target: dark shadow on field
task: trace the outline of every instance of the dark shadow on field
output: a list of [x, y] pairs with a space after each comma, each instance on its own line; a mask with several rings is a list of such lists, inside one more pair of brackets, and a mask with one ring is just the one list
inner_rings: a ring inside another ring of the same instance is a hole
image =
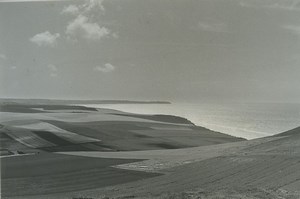
[[161, 114], [153, 115], [147, 115], [137, 114], [133, 114], [127, 113], [129, 114], [113, 114], [111, 115], [116, 115], [129, 117], [145, 119], [156, 121], [163, 122], [178, 124], [187, 124], [194, 125], [193, 123], [185, 118], [179, 117], [180, 116], [166, 115], [159, 115]]
[[[184, 148], [198, 146], [202, 146], [214, 144], [219, 144], [229, 142], [240, 141], [244, 140], [206, 129], [201, 127], [193, 126], [188, 126], [181, 130], [176, 124], [167, 124], [151, 122], [123, 121], [106, 121], [84, 122], [66, 122], [50, 120], [43, 120], [46, 122], [65, 130], [85, 136], [101, 140], [101, 146], [105, 148], [104, 152], [108, 149], [114, 151], [129, 151], [146, 150], [167, 149]], [[99, 151], [103, 151], [100, 147]], [[172, 130], [168, 130], [169, 127]]]
[[154, 146], [155, 146], [166, 149], [176, 149], [180, 147], [178, 145], [174, 145], [167, 143], [159, 143], [157, 144], [148, 144]]
[[[34, 105], [16, 104], [1, 104], [0, 107], [0, 111], [3, 112], [23, 113], [47, 113], [47, 111], [56, 110], [67, 110], [86, 111], [97, 111], [97, 109], [88, 107], [81, 106], [67, 105]], [[39, 109], [44, 109], [42, 110], [37, 110]]]
[[110, 167], [114, 165], [123, 164], [138, 161], [136, 160], [115, 159], [97, 158], [83, 157], [49, 153], [39, 153], [41, 154], [5, 158], [1, 160], [1, 182], [2, 196], [18, 196], [35, 195], [67, 192], [72, 191], [76, 191], [96, 188], [124, 183], [160, 175], [161, 174], [148, 173], [135, 171], [123, 170]]
[[40, 137], [58, 146], [72, 145], [73, 143], [66, 140], [50, 132], [46, 131], [31, 131]]
[[91, 122], [83, 122], [81, 123], [77, 122], [75, 123], [55, 121], [45, 121], [58, 127], [65, 130], [82, 135], [89, 137], [96, 138], [102, 141], [96, 145], [100, 145], [105, 148], [102, 150], [99, 147], [99, 151], [105, 151], [108, 149], [115, 151], [122, 151], [145, 150], [163, 149], [176, 148], [184, 148], [190, 146], [163, 139], [158, 137], [154, 137], [137, 133], [135, 131], [144, 130], [152, 130], [151, 127], [152, 123], [140, 122], [111, 121]]
[[39, 149], [50, 152], [69, 151], [111, 151], [111, 149], [100, 142], [96, 142], [78, 143], [74, 143], [64, 139], [61, 137], [56, 135], [51, 132], [45, 131], [31, 131], [43, 139], [55, 144], [55, 146], [49, 147], [45, 147], [39, 148]]

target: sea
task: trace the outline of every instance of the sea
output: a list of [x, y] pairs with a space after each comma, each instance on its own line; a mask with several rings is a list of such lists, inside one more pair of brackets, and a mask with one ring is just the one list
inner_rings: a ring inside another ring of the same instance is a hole
[[186, 118], [195, 124], [212, 130], [242, 138], [251, 139], [274, 135], [300, 126], [300, 103], [177, 103], [176, 102], [169, 104], [90, 104], [84, 106], [99, 108], [108, 108], [132, 113], [145, 114], [163, 114], [180, 116]]

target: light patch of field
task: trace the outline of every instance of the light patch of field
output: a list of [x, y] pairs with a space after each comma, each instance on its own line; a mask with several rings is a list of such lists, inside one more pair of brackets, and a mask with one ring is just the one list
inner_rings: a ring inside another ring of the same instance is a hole
[[154, 196], [150, 197], [141, 197], [144, 199], [171, 199], [169, 198], [176, 199], [298, 199], [300, 196], [300, 194], [295, 192], [289, 192], [283, 189], [275, 190], [270, 189], [254, 188], [243, 189], [239, 188], [224, 189], [216, 190], [213, 192], [209, 192], [199, 188], [193, 190], [181, 192], [179, 193], [167, 193], [157, 197]]
[[31, 108], [31, 109], [40, 111], [44, 111], [44, 108]]
[[43, 113], [44, 114], [38, 113], [21, 113], [5, 112], [0, 112], [1, 123], [5, 124], [9, 123], [9, 124], [14, 122], [15, 121], [20, 121], [25, 120], [23, 121], [32, 120], [50, 120], [54, 118], [52, 117], [47, 116]]
[[162, 150], [140, 151], [107, 152], [58, 152], [58, 153], [70, 155], [99, 158], [108, 158], [131, 159], [148, 159], [144, 161], [127, 164], [120, 165], [114, 166], [117, 168], [150, 172], [157, 172], [174, 167], [197, 162], [215, 157], [229, 155], [246, 148], [258, 145], [274, 140], [281, 139], [279, 138], [266, 138], [262, 139], [257, 139], [255, 140], [238, 142], [222, 144], [206, 146], [187, 148], [167, 150], [169, 149]]
[[[51, 198], [68, 198], [76, 196], [84, 196], [93, 198], [112, 199], [139, 198], [149, 199], [151, 198], [162, 199], [167, 198], [179, 199], [183, 198], [188, 199], [194, 198], [215, 199], [299, 199], [300, 194], [299, 190], [300, 162], [299, 149], [297, 154], [293, 153], [288, 155], [281, 152], [275, 153], [263, 153], [257, 149], [263, 149], [267, 146], [285, 142], [286, 144], [290, 143], [290, 147], [296, 147], [300, 145], [299, 139], [295, 136], [288, 139], [286, 137], [276, 138], [265, 138], [261, 139], [228, 144], [216, 145], [208, 147], [196, 147], [188, 149], [170, 150], [156, 150], [149, 153], [145, 151], [135, 152], [109, 153], [73, 153], [73, 155], [81, 155], [91, 157], [105, 157], [105, 154], [111, 158], [120, 156], [133, 157], [141, 159], [146, 157], [150, 159], [139, 164], [121, 164], [120, 168], [147, 171], [150, 167], [150, 172], [155, 170], [149, 161], [153, 160], [161, 164], [156, 164], [157, 170], [166, 174], [157, 177], [115, 186], [99, 188], [77, 192], [56, 194]], [[45, 199], [48, 196], [38, 196], [34, 198]], [[164, 164], [171, 163], [170, 167], [165, 167]], [[186, 156], [196, 160], [188, 160]], [[295, 139], [299, 142], [289, 142]], [[172, 163], [172, 159], [177, 160]], [[168, 160], [163, 163], [164, 159]]]
[[23, 144], [31, 148], [36, 148], [49, 147], [56, 146], [56, 145], [41, 138], [29, 130], [25, 129], [19, 129], [15, 128], [15, 129], [7, 131], [7, 133], [10, 137]]
[[34, 153], [27, 153], [25, 154], [11, 154], [3, 156], [0, 156], [0, 158], [4, 159], [2, 158], [8, 158], [21, 156], [34, 155], [36, 154]]
[[[137, 134], [138, 135], [148, 137], [152, 137], [163, 140], [167, 140], [171, 143], [179, 143], [183, 145], [191, 147], [200, 146], [204, 146], [216, 144], [220, 144], [228, 142], [237, 141], [233, 139], [235, 138], [229, 137], [221, 136], [218, 134], [212, 132], [210, 133], [205, 132], [205, 131], [189, 129], [190, 130], [165, 130], [168, 128], [161, 130], [153, 130], [153, 126], [154, 125], [150, 126], [151, 130], [131, 130], [131, 132], [133, 132]], [[170, 129], [174, 127], [170, 125]]]
[[34, 110], [49, 112], [52, 113], [86, 113], [95, 112], [93, 111], [86, 110], [70, 109], [62, 109], [54, 110], [42, 108], [30, 108]]
[[[93, 112], [84, 113], [82, 112], [74, 114], [75, 113], [56, 112], [58, 113], [26, 113], [0, 112], [0, 114], [1, 122], [4, 124], [18, 120], [53, 120], [65, 122], [88, 122], [109, 121], [118, 121], [139, 122], [145, 122], [163, 124], [170, 124], [175, 125], [172, 123], [156, 121], [145, 119], [129, 117], [128, 116], [114, 115], [110, 114], [110, 112], [105, 113]], [[175, 124], [179, 127], [180, 126], [189, 126], [191, 125], [181, 124]]]
[[41, 131], [45, 131], [50, 132], [60, 137], [64, 138], [64, 139], [73, 143], [78, 143], [97, 142], [101, 140], [93, 138], [92, 138], [84, 136], [74, 133], [64, 130], [53, 125], [45, 122], [36, 122], [38, 123], [23, 125], [18, 125], [14, 127], [16, 127], [24, 129]]

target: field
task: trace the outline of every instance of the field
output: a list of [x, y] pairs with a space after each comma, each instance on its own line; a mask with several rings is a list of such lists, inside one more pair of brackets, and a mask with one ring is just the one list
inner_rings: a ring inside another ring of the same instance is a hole
[[277, 199], [282, 198], [300, 198], [300, 128], [274, 136], [249, 141], [220, 133], [196, 126], [189, 121], [181, 117], [165, 115], [142, 115], [126, 113], [107, 109], [96, 109], [70, 105], [45, 105], [3, 104], [1, 108], [1, 198], [8, 198], [106, 198], [240, 198], [244, 199], [261, 198]]

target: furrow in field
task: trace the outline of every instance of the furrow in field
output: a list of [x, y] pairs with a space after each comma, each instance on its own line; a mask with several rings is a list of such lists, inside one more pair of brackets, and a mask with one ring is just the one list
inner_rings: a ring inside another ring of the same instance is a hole
[[38, 131], [43, 132], [41, 131], [50, 132], [58, 136], [63, 138], [68, 141], [74, 143], [79, 143], [96, 142], [101, 140], [93, 138], [92, 138], [67, 131], [63, 129], [57, 127], [51, 124], [44, 122], [38, 122], [33, 124], [21, 125], [15, 127], [26, 129], [34, 131]]
[[7, 135], [19, 142], [29, 147], [34, 148], [51, 147], [56, 145], [41, 138], [35, 134], [28, 130], [17, 130], [19, 131], [13, 130], [15, 131], [9, 131], [8, 130]]

